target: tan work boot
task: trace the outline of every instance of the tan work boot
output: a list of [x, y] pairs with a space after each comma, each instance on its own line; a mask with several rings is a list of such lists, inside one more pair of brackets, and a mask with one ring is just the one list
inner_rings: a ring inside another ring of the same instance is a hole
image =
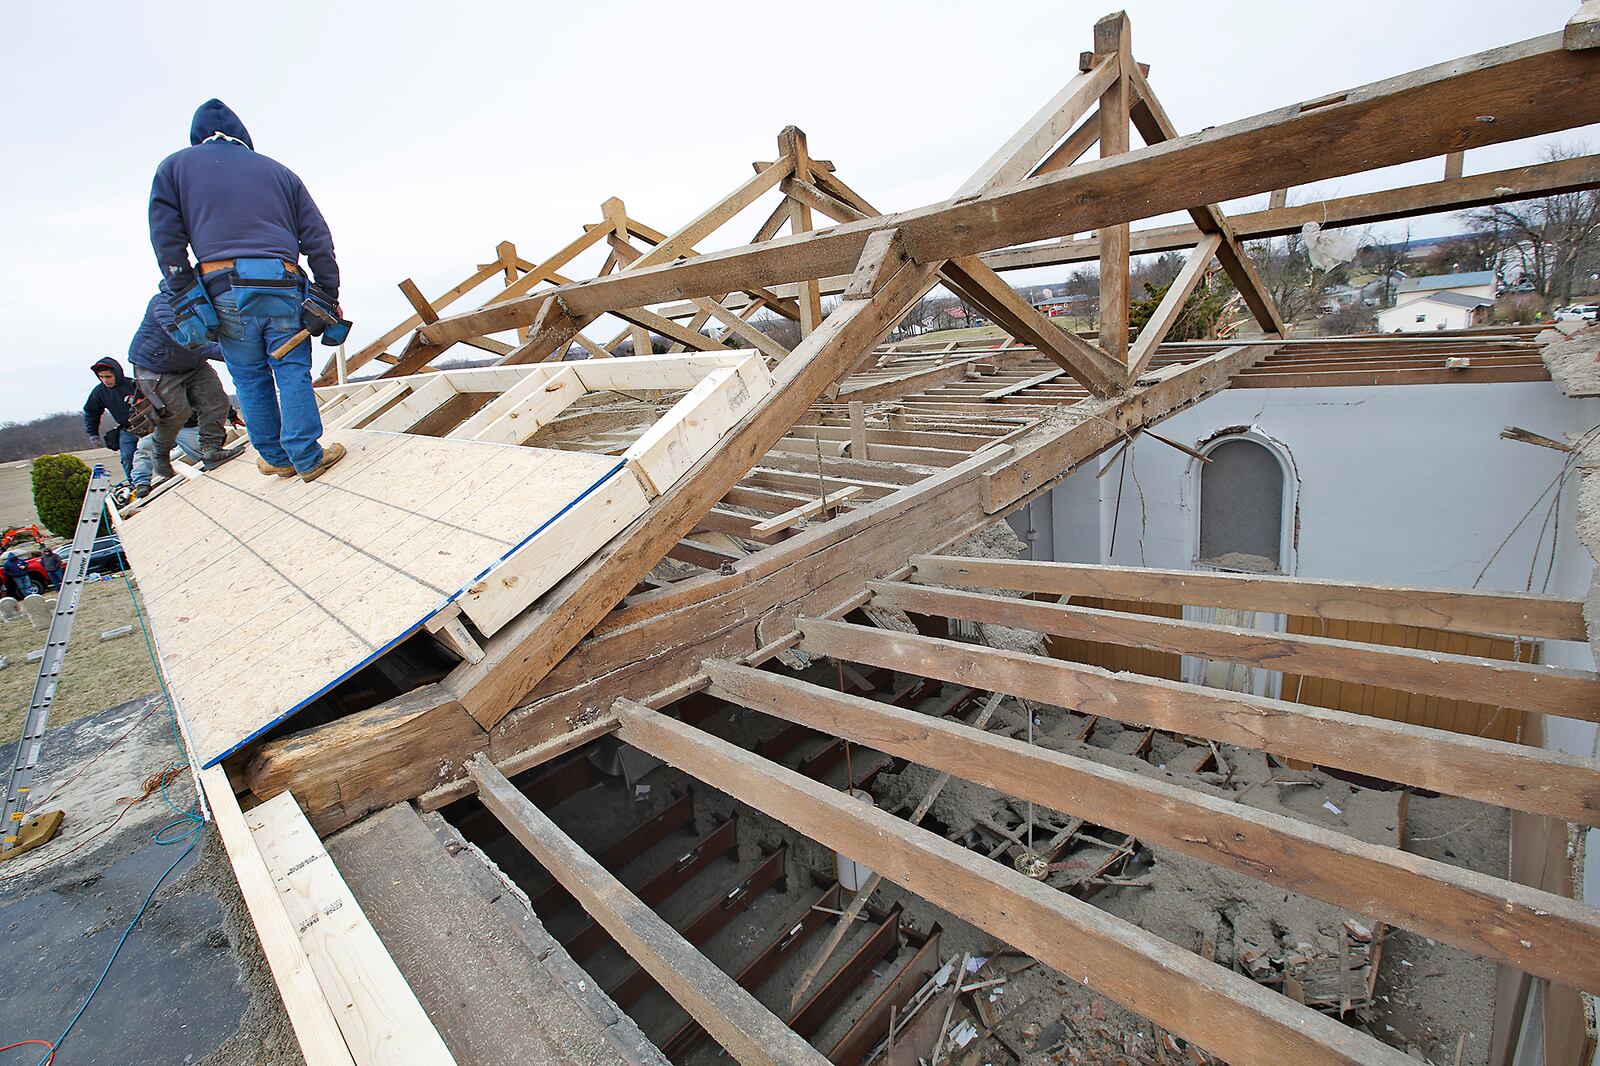
[[311, 469], [301, 474], [302, 480], [308, 483], [315, 480], [345, 456], [346, 450], [342, 444], [334, 443], [324, 448], [322, 457], [318, 464]]
[[269, 463], [263, 458], [258, 456], [256, 463], [259, 472], [267, 476], [290, 477], [294, 476], [296, 472], [292, 466], [276, 466]]

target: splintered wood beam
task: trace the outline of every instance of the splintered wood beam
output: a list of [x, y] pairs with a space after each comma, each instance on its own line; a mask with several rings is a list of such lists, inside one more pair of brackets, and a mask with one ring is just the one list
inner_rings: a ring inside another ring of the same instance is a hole
[[[1226, 216], [1216, 204], [1205, 204], [1191, 209], [1191, 216], [1202, 233], [1219, 235], [1221, 240], [1215, 252], [1260, 326], [1267, 334], [1286, 335], [1287, 328], [1270, 293], [1234, 234]], [[1131, 114], [1134, 122], [1147, 143], [1154, 144], [1177, 137], [1178, 133], [1144, 76], [1136, 67], [1130, 67], [1129, 77], [1139, 99]]]
[[[1095, 56], [1109, 58], [1116, 66], [1117, 76], [1108, 83], [1100, 100], [1099, 152], [1102, 160], [1129, 152], [1130, 90], [1134, 70], [1131, 57], [1130, 30], [1126, 13], [1118, 12], [1098, 20], [1094, 28]], [[1129, 227], [1126, 219], [1099, 227], [1099, 348], [1120, 364], [1126, 364], [1128, 358], [1129, 272]]]
[[[964, 199], [697, 257], [683, 262], [626, 271], [558, 289], [574, 314], [597, 315], [616, 307], [633, 307], [843, 274], [852, 270], [871, 230], [899, 227], [914, 261], [934, 262], [1107, 226], [1418, 159], [1600, 122], [1600, 95], [1592, 91], [1600, 70], [1600, 51], [1565, 51], [1556, 33], [1350, 89], [1336, 97], [1295, 105]], [[527, 325], [536, 313], [527, 300], [512, 300], [481, 311], [444, 318], [421, 331], [431, 344]]]
[[466, 765], [477, 785], [480, 800], [627, 953], [739, 1062], [753, 1064], [826, 1063], [826, 1059], [710, 961], [562, 831], [481, 755]]
[[892, 323], [931, 281], [938, 266], [910, 264], [897, 271], [873, 299], [843, 302], [773, 371], [773, 386], [712, 450], [652, 503], [650, 510], [617, 535], [487, 643], [483, 662], [457, 667], [441, 684], [457, 695], [479, 723], [488, 727], [503, 718], [637, 583], [789, 430], [824, 390], [874, 346]]
[[817, 619], [796, 622], [804, 651], [980, 688], [1141, 726], [1193, 735], [1506, 807], [1565, 819], [1584, 825], [1600, 825], [1600, 762], [1351, 713], [1133, 675], [1111, 673], [1100, 668], [941, 639]]
[[897, 818], [695, 728], [621, 698], [616, 703], [622, 739], [776, 819], [817, 842], [871, 866], [893, 882], [982, 929], [1086, 986], [1239, 1066], [1276, 1066], [1293, 1061], [1402, 1066], [1412, 1061], [1399, 1052], [1097, 908]]
[[1052, 808], [1263, 881], [1324, 900], [1520, 969], [1584, 989], [1600, 988], [1600, 909], [1498, 878], [1372, 844], [1293, 818], [1262, 811], [1199, 791], [880, 702], [829, 690], [792, 678], [715, 660], [705, 663], [710, 695]]
[[989, 560], [918, 554], [911, 559], [914, 582], [1070, 596], [1088, 596], [1306, 616], [1325, 619], [1425, 627], [1458, 632], [1581, 641], [1588, 641], [1582, 603], [1533, 594], [1369, 585], [1284, 577], [1009, 560]]
[[1146, 367], [1182, 312], [1185, 304], [1203, 277], [1207, 267], [1223, 242], [1223, 236], [1213, 233], [1205, 235], [1191, 253], [1149, 319], [1141, 330], [1129, 353], [1127, 376], [1129, 381], [1136, 380]]
[[895, 582], [869, 583], [876, 600], [915, 613], [1021, 628], [1062, 637], [1151, 649], [1418, 693], [1600, 722], [1600, 677], [1593, 672], [1485, 658], [1154, 617]]

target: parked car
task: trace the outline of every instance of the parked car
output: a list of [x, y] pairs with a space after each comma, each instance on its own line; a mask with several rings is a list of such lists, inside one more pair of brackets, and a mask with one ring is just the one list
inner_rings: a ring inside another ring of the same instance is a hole
[[1568, 307], [1558, 309], [1554, 316], [1556, 321], [1593, 321], [1600, 320], [1600, 305], [1572, 305]]
[[128, 568], [126, 557], [121, 547], [119, 538], [114, 533], [106, 536], [97, 537], [91, 550], [88, 566], [88, 573], [120, 573]]

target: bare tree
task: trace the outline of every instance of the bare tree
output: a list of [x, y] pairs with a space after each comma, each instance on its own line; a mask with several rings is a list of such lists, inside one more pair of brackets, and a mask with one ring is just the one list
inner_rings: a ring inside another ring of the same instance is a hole
[[1381, 303], [1385, 307], [1393, 305], [1395, 294], [1394, 277], [1409, 259], [1412, 236], [1411, 226], [1406, 225], [1403, 241], [1368, 245], [1362, 249], [1363, 258], [1380, 277], [1383, 285]]
[[1310, 318], [1321, 304], [1332, 282], [1329, 273], [1313, 268], [1301, 234], [1293, 234], [1283, 238], [1249, 242], [1248, 252], [1283, 319], [1288, 322]]
[[[1505, 243], [1507, 258], [1515, 258], [1524, 276], [1549, 303], [1570, 303], [1581, 265], [1595, 262], [1600, 236], [1600, 191], [1587, 189], [1518, 202], [1490, 205], [1470, 212], [1467, 219], [1476, 233], [1490, 233]], [[1587, 152], [1586, 146], [1554, 146], [1544, 154], [1547, 161], [1574, 158]]]

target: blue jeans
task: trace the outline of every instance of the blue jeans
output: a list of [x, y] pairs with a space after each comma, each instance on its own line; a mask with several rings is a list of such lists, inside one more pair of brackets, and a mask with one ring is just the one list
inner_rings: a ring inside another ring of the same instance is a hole
[[[138, 439], [138, 446], [132, 463], [130, 478], [135, 485], [150, 485], [152, 477], [156, 443], [154, 433]], [[185, 455], [196, 462], [200, 461], [202, 452], [198, 427], [186, 426], [179, 430], [176, 443], [179, 450]]]
[[135, 472], [135, 454], [139, 439], [131, 430], [123, 428], [119, 432], [119, 456], [122, 467], [129, 481], [136, 481]]
[[322, 461], [321, 435], [322, 424], [311, 379], [312, 344], [308, 338], [280, 359], [270, 359], [269, 353], [301, 329], [299, 316], [264, 318], [239, 314], [232, 290], [223, 290], [212, 300], [219, 320], [219, 341], [226, 365], [236, 387], [241, 410], [252, 444], [267, 463], [305, 473]]

